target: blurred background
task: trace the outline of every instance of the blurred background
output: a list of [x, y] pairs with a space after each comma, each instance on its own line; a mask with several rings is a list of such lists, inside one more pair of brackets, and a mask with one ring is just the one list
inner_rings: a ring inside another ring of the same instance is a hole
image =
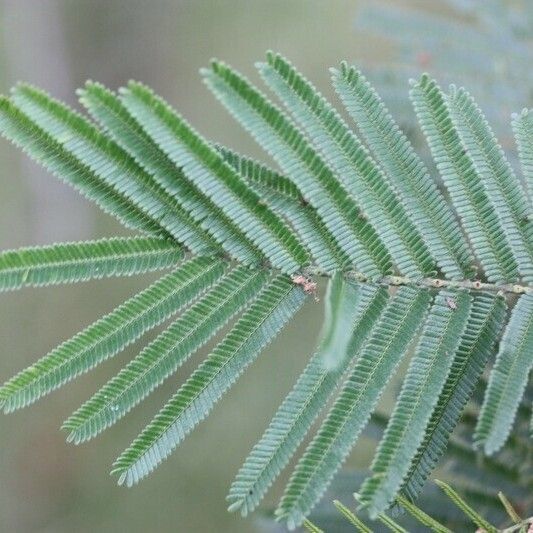
[[[114, 88], [132, 78], [148, 83], [207, 136], [258, 158], [262, 153], [213, 99], [201, 82], [197, 71], [216, 55], [257, 80], [253, 65], [268, 48], [284, 53], [328, 96], [333, 97], [327, 69], [342, 59], [360, 64], [424, 154], [407, 99], [408, 78], [427, 70], [445, 84], [451, 81], [468, 86], [488, 115], [506, 147], [512, 150], [509, 114], [532, 104], [532, 36], [533, 2], [496, 0], [398, 1], [239, 0], [1, 0], [0, 5], [0, 91], [5, 94], [18, 80], [34, 83], [76, 107], [75, 89], [91, 78]], [[27, 410], [0, 419], [0, 532], [142, 532], [146, 531], [251, 532], [262, 530], [261, 522], [227, 514], [224, 498], [232, 477], [296, 378], [312, 350], [321, 319], [321, 306], [310, 303], [199, 427], [162, 468], [133, 490], [119, 488], [107, 474], [112, 461], [155, 413], [198, 361], [192, 362], [115, 427], [94, 441], [79, 447], [67, 445], [58, 429], [61, 422], [138, 351], [138, 345]], [[0, 142], [0, 249], [124, 234], [118, 224], [37, 167], [6, 142]], [[0, 381], [6, 379], [147, 284], [149, 276], [118, 281], [109, 280], [69, 287], [3, 294], [0, 300]], [[347, 466], [367, 467], [374, 443], [369, 437], [358, 446]], [[280, 493], [281, 482], [272, 491], [265, 507], [275, 502]], [[393, 383], [383, 407], [395, 391]]]

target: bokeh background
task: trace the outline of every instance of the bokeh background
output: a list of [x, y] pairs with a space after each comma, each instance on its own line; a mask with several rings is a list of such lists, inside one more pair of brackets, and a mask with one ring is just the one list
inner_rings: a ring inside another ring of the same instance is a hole
[[[419, 140], [409, 107], [401, 103], [408, 93], [407, 78], [428, 69], [442, 81], [469, 85], [482, 104], [490, 104], [490, 115], [500, 136], [510, 149], [509, 113], [531, 104], [532, 1], [489, 0], [408, 1], [270, 0], [4, 0], [0, 2], [0, 91], [5, 94], [19, 79], [36, 84], [77, 107], [74, 90], [90, 78], [114, 88], [132, 78], [146, 82], [175, 106], [206, 136], [260, 158], [262, 153], [213, 99], [201, 82], [197, 71], [216, 55], [257, 80], [253, 65], [269, 48], [286, 54], [328, 96], [332, 96], [327, 68], [343, 58], [361, 65], [381, 90], [414, 140]], [[242, 460], [261, 433], [313, 349], [322, 314], [320, 305], [310, 303], [249, 371], [164, 466], [133, 490], [119, 488], [107, 474], [111, 463], [189, 373], [198, 357], [114, 428], [88, 444], [77, 447], [66, 444], [58, 425], [139, 350], [138, 345], [21, 413], [0, 418], [0, 532], [259, 532], [261, 524], [226, 513], [224, 495]], [[0, 248], [102, 237], [125, 233], [118, 224], [32, 163], [5, 142], [0, 143]], [[109, 280], [67, 287], [2, 294], [0, 301], [0, 377], [3, 381], [147, 284], [149, 277]], [[350, 466], [367, 466], [373, 444], [363, 441], [349, 461]], [[274, 487], [265, 507], [279, 496], [280, 483]], [[394, 391], [394, 383], [384, 401], [385, 407]]]

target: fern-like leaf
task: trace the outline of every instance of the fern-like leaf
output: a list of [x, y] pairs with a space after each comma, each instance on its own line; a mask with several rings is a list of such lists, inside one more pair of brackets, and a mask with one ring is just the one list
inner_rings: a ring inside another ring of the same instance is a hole
[[457, 89], [453, 84], [450, 88], [449, 101], [453, 120], [462, 141], [479, 175], [483, 177], [482, 182], [488, 197], [501, 221], [502, 226], [517, 263], [521, 275], [526, 282], [533, 282], [533, 225], [527, 221], [528, 213], [531, 209], [524, 188], [507, 160], [486, 119], [470, 94], [462, 88]]
[[374, 519], [389, 506], [408, 472], [411, 463], [424, 436], [424, 431], [430, 419], [450, 369], [470, 313], [471, 299], [467, 292], [442, 291], [436, 296], [427, 318], [417, 348], [405, 376], [400, 394], [371, 466], [372, 475], [366, 479], [360, 490], [361, 501], [368, 507], [370, 516]]
[[489, 381], [474, 438], [477, 446], [482, 446], [486, 454], [490, 455], [498, 451], [504, 444], [510, 432], [533, 365], [533, 295], [523, 295], [516, 304], [504, 333], [494, 367], [491, 372]]
[[183, 172], [188, 179], [223, 211], [264, 254], [273, 265], [285, 272], [292, 273], [307, 263], [308, 259], [306, 250], [282, 220], [266, 206], [261, 203], [259, 198], [223, 159], [221, 155], [212, 147], [181, 117], [170, 108], [166, 103], [147, 88], [137, 83], [132, 82], [121, 92], [122, 102], [151, 138]]
[[225, 338], [199, 367], [152, 421], [115, 462], [113, 473], [119, 474], [119, 483], [131, 486], [147, 475], [159, 465], [197, 424], [205, 418], [216, 402], [237, 379], [268, 343], [273, 340], [285, 324], [300, 308], [306, 296], [302, 289], [296, 286], [285, 276], [279, 276], [268, 284]]
[[28, 85], [20, 84], [12, 90], [12, 100], [29, 118], [82, 164], [87, 167], [103, 181], [117, 190], [178, 241], [199, 254], [215, 248], [214, 244], [188, 215], [178, 207], [177, 202], [130, 158], [120, 147], [103, 135], [88, 121], [61, 103], [53, 99], [44, 92]]
[[434, 80], [424, 75], [419, 82], [413, 84], [410, 94], [421, 126], [427, 140], [435, 161], [476, 254], [489, 280], [496, 282], [512, 282], [518, 278], [518, 269], [501, 223], [485, 191], [481, 176], [477, 172], [471, 157], [463, 147], [458, 133], [453, 123], [445, 96]]
[[183, 209], [235, 259], [245, 264], [258, 264], [263, 256], [234, 223], [210, 200], [206, 197], [190, 182], [186, 179], [182, 172], [144, 131], [117, 96], [98, 83], [88, 82], [83, 90], [79, 91], [80, 101], [121, 147], [173, 197]]
[[391, 255], [399, 271], [407, 276], [419, 277], [436, 271], [436, 265], [417, 228], [412, 222], [389, 180], [329, 102], [286, 60], [282, 56], [267, 53], [267, 63], [258, 65], [259, 71], [266, 82], [274, 91], [305, 130], [313, 144], [367, 217]]
[[372, 533], [372, 530], [354, 513], [338, 500], [334, 500], [333, 503], [337, 510], [347, 519], [349, 523], [355, 527], [357, 532], [362, 533]]
[[419, 229], [442, 271], [452, 279], [461, 279], [468, 276], [472, 269], [472, 260], [469, 247], [451, 210], [426, 167], [403, 132], [399, 128], [378, 94], [362, 74], [356, 69], [342, 62], [339, 70], [332, 69], [333, 84], [342, 101], [379, 163], [388, 175], [408, 210], [410, 216]]
[[222, 153], [224, 158], [254, 189], [268, 205], [281, 216], [285, 217], [292, 226], [309, 250], [317, 266], [325, 273], [330, 273], [336, 270], [343, 270], [349, 263], [349, 259], [343, 251], [331, 237], [326, 227], [314, 208], [304, 200], [298, 188], [288, 179], [262, 164], [238, 154], [224, 147], [218, 146], [218, 150]]
[[199, 257], [191, 260], [128, 300], [111, 312], [53, 350], [48, 354], [4, 384], [0, 389], [0, 404], [6, 413], [28, 405], [84, 372], [89, 370], [104, 360], [118, 353], [144, 333], [169, 317], [195, 298], [224, 273], [225, 263], [217, 259]]
[[172, 267], [178, 264], [184, 255], [183, 250], [173, 242], [162, 239], [137, 237], [139, 238], [116, 238], [82, 242], [56, 244], [48, 246], [22, 248], [0, 252], [0, 292], [32, 286], [36, 287], [64, 283], [71, 283], [113, 276], [125, 276]]
[[436, 533], [454, 533], [450, 529], [444, 526], [423, 511], [417, 507], [411, 502], [400, 494], [397, 498], [399, 504], [412, 516], [423, 525], [427, 526], [430, 530]]
[[172, 374], [197, 350], [211, 338], [237, 313], [254, 298], [265, 283], [267, 275], [264, 271], [258, 270], [253, 271], [243, 267], [238, 267], [225, 276], [193, 305], [188, 309], [166, 330], [161, 334], [89, 400], [65, 421], [62, 428], [70, 431], [68, 440], [77, 444], [94, 437], [108, 427], [114, 424]]
[[533, 109], [523, 109], [522, 112], [513, 115], [512, 125], [516, 140], [522, 169], [529, 195], [530, 202], [533, 202]]
[[425, 315], [431, 299], [429, 292], [408, 287], [400, 287], [386, 307], [357, 358], [355, 366], [330, 412], [297, 465], [276, 512], [277, 516], [286, 519], [290, 529], [300, 524], [319, 499], [354, 445], [361, 431], [366, 424], [384, 388], [405, 352], [418, 329], [421, 320]]
[[435, 482], [445, 493], [472, 521], [480, 529], [488, 533], [498, 533], [498, 529], [487, 521], [469, 505], [467, 503], [453, 488], [446, 483], [436, 479]]
[[360, 285], [357, 290], [356, 301], [353, 306], [355, 314], [350, 330], [351, 336], [349, 345], [344, 356], [333, 370], [324, 369], [324, 353], [320, 350], [312, 357], [293, 388], [277, 411], [260, 441], [256, 444], [238, 473], [230, 489], [227, 499], [230, 503], [230, 511], [240, 510], [243, 516], [255, 509], [283, 468], [287, 464], [320, 412], [324, 408], [336, 385], [353, 358], [368, 337], [373, 325], [378, 319], [387, 301], [387, 291], [383, 288]]
[[379, 276], [390, 269], [390, 256], [372, 227], [361, 215], [351, 197], [289, 119], [242, 76], [223, 63], [213, 61], [211, 69], [202, 70], [205, 82], [215, 95], [232, 114], [266, 151], [272, 155], [286, 175], [295, 183], [305, 199], [314, 207], [332, 236], [353, 262], [358, 270], [370, 276]]
[[104, 181], [86, 166], [82, 164], [49, 135], [26, 116], [7, 98], [0, 96], [0, 131], [3, 136], [19, 147], [33, 159], [44, 166], [58, 178], [72, 186], [86, 197], [94, 202], [106, 212], [114, 216], [127, 227], [163, 237], [172, 238], [170, 234], [140, 208], [132, 203], [126, 196]]
[[413, 502], [416, 498], [430, 474], [445, 451], [451, 434], [457, 423], [466, 404], [472, 395], [477, 382], [483, 371], [498, 339], [505, 318], [506, 304], [504, 298], [487, 294], [475, 294], [473, 298], [472, 306], [466, 329], [462, 337], [445, 384], [429, 423], [422, 443], [412, 463], [408, 474], [402, 485], [402, 493]]
[[[516, 412], [521, 424], [531, 416], [530, 395], [521, 400], [533, 362], [532, 294], [533, 230], [530, 199], [470, 94], [452, 86], [448, 96], [426, 76], [412, 86], [411, 99], [449, 196], [442, 193], [372, 87], [356, 69], [343, 64], [333, 72], [333, 85], [360, 132], [353, 132], [332, 105], [283, 57], [268, 52], [266, 62], [257, 65], [262, 77], [286, 107], [283, 111], [240, 74], [218, 60], [202, 71], [205, 83], [220, 101], [277, 163], [279, 171], [208, 141], [162, 99], [146, 87], [133, 81], [117, 94], [91, 81], [77, 94], [94, 122], [32, 86], [17, 85], [9, 99], [0, 96], [0, 133], [141, 236], [26, 248], [0, 253], [0, 291], [139, 273], [170, 267], [174, 270], [0, 386], [0, 406], [7, 412], [29, 404], [110, 357], [184, 308], [177, 318], [63, 424], [73, 442], [84, 442], [116, 423], [240, 313], [232, 328], [114, 464], [120, 484], [133, 485], [156, 468], [203, 418], [317, 288], [318, 276], [327, 278], [324, 322], [316, 351], [239, 472], [228, 497], [230, 508], [245, 514], [254, 509], [291, 458], [340, 383], [337, 398], [295, 468], [276, 512], [292, 528], [304, 523], [311, 531], [318, 528], [305, 520], [358, 439], [369, 419], [386, 430], [361, 493], [362, 502], [389, 530], [404, 531], [383, 513], [389, 505], [410, 505], [446, 448], [462, 463], [463, 474], [478, 482], [474, 469], [476, 453], [461, 438], [475, 426], [474, 408], [465, 415], [460, 436], [450, 436], [506, 323], [474, 438], [491, 455], [507, 440]], [[525, 458], [529, 444], [521, 433], [509, 440], [508, 454], [485, 460], [488, 480], [501, 482], [506, 490], [523, 476], [522, 464], [505, 464], [509, 452]], [[529, 109], [512, 119], [529, 195], [533, 184], [533, 123]], [[391, 419], [373, 412], [391, 376], [418, 338], [418, 342]], [[506, 317], [505, 294], [517, 302]], [[488, 491], [476, 489], [472, 492], [479, 501]]]

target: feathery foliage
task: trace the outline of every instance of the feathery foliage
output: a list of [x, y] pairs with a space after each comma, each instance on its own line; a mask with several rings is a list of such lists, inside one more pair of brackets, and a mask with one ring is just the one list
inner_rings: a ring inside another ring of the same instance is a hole
[[420, 318], [425, 315], [431, 298], [428, 292], [402, 286], [390, 301], [377, 322], [372, 328], [369, 339], [361, 348], [361, 353], [356, 356], [355, 364], [341, 392], [313, 440], [298, 463], [277, 509], [277, 515], [286, 519], [290, 528], [300, 523], [326, 489], [327, 485], [355, 443], [356, 439], [367, 422], [383, 390], [406, 351], [420, 324]]
[[286, 277], [280, 276], [267, 284], [260, 295], [245, 312], [232, 330], [199, 367], [125, 452], [115, 461], [113, 473], [119, 474], [119, 483], [134, 484], [151, 472], [208, 413], [216, 402], [237, 379], [243, 371], [255, 358], [258, 354], [277, 334], [284, 325], [302, 305], [305, 295], [299, 287], [295, 287]]
[[261, 147], [270, 153], [280, 167], [296, 185], [306, 200], [313, 206], [334, 239], [349, 257], [358, 270], [370, 276], [375, 276], [387, 272], [390, 267], [389, 255], [376, 233], [358, 210], [349, 191], [345, 189], [330, 169], [289, 118], [241, 75], [222, 63], [213, 60], [211, 69], [202, 71], [206, 83], [216, 96], [251, 134]]
[[62, 243], [48, 246], [21, 248], [0, 253], [0, 291], [8, 291], [30, 286], [34, 287], [65, 283], [72, 283], [114, 276], [126, 276], [175, 266], [184, 256], [183, 250], [170, 241], [156, 238], [132, 237], [134, 238], [116, 238], [74, 243]]
[[387, 301], [387, 293], [385, 288], [358, 286], [354, 307], [358, 314], [353, 318], [349, 330], [351, 336], [348, 347], [337, 365], [330, 370], [325, 367], [323, 347], [312, 357], [293, 388], [275, 414], [267, 430], [252, 451], [239, 471], [228, 495], [231, 510], [240, 509], [242, 515], [246, 515], [257, 506], [274, 480], [289, 461], [321, 410], [325, 406], [341, 376], [367, 338], [373, 323], [377, 320]]
[[[369, 422], [387, 426], [359, 498], [373, 516], [394, 532], [405, 530], [383, 512], [392, 505], [410, 508], [448, 445], [451, 453], [472, 463], [476, 452], [451, 436], [490, 358], [497, 352], [475, 433], [476, 443], [489, 455], [508, 443], [510, 452], [527, 448], [521, 437], [509, 436], [517, 411], [521, 420], [532, 411], [522, 401], [533, 360], [532, 316], [533, 288], [531, 193], [533, 150], [531, 109], [512, 118], [524, 180], [514, 172], [472, 95], [451, 85], [447, 94], [425, 74], [411, 88], [411, 100], [447, 192], [442, 191], [374, 89], [357, 69], [344, 63], [332, 71], [333, 85], [358, 131], [354, 130], [301, 73], [282, 56], [269, 52], [257, 70], [285, 106], [283, 110], [230, 66], [216, 60], [201, 72], [206, 85], [278, 165], [275, 169], [206, 140], [186, 120], [143, 84], [132, 82], [115, 93], [91, 81], [78, 94], [94, 122], [33, 87], [21, 83], [0, 100], [0, 133], [141, 236], [11, 250], [0, 254], [0, 290], [136, 274], [169, 267], [172, 271], [5, 383], [0, 389], [0, 403], [6, 412], [26, 406], [120, 351], [151, 329], [177, 314], [169, 326], [64, 422], [69, 441], [84, 443], [117, 422], [229, 324], [229, 331], [113, 465], [120, 484], [133, 485], [153, 471], [210, 412], [216, 403], [291, 319], [311, 293], [317, 298], [319, 276], [328, 278], [324, 322], [314, 354], [239, 471], [227, 497], [231, 508], [245, 515], [256, 508], [331, 400], [331, 407], [297, 463], [276, 513], [292, 529], [304, 523]], [[389, 422], [373, 412], [383, 391], [412, 346], [414, 352]], [[517, 470], [491, 458], [484, 460], [491, 475], [510, 484], [517, 480]], [[355, 523], [359, 520], [349, 509], [338, 507]]]
[[[517, 265], [503, 230], [503, 225], [490, 201], [483, 179], [483, 175], [478, 172], [466, 147], [461, 141], [456, 123], [454, 123], [445, 95], [435, 81], [424, 75], [419, 82], [413, 84], [411, 91], [411, 98], [423, 132], [427, 140], [437, 167], [455, 205], [461, 207], [458, 213], [477, 257], [489, 281], [500, 282], [516, 280], [518, 275]], [[515, 186], [520, 187], [519, 183], [515, 181]]]
[[398, 191], [402, 202], [407, 208], [437, 263], [444, 273], [452, 279], [460, 279], [469, 275], [472, 261], [468, 246], [451, 209], [444, 200], [429, 172], [387, 110], [382, 100], [360, 72], [343, 62], [340, 70], [332, 69], [333, 84], [348, 112], [355, 122], [368, 145], [375, 155], [377, 162], [382, 166], [393, 185]]
[[533, 367], [533, 298], [530, 294], [521, 296], [514, 308], [506, 330], [500, 344], [500, 347], [490, 379], [476, 430], [475, 438], [477, 445], [483, 446], [485, 453], [490, 455], [499, 450], [506, 440], [510, 432], [520, 402], [528, 381], [530, 372]]
[[463, 409], [474, 391], [475, 386], [485, 367], [499, 335], [505, 317], [506, 305], [503, 297], [486, 294], [475, 294], [473, 298], [472, 306], [466, 327], [455, 355], [449, 372], [431, 418], [427, 426], [423, 441], [411, 463], [409, 472], [403, 483], [402, 493], [412, 501], [416, 499], [426, 480], [445, 451], [450, 435], [460, 419]]
[[[533, 523], [533, 516], [523, 518], [517, 511], [503, 493], [499, 492], [494, 502], [505, 522], [500, 518], [499, 522], [503, 527], [496, 526], [494, 521], [483, 516], [480, 505], [478, 512], [467, 500], [473, 500], [472, 494], [467, 491], [462, 495], [447, 483], [435, 479], [435, 485], [430, 488], [441, 489], [448, 498], [440, 502], [440, 509], [446, 508], [446, 512], [434, 513], [430, 508], [429, 513], [422, 509], [430, 506], [428, 502], [420, 506], [414, 504], [402, 496], [398, 496], [395, 505], [408, 513], [410, 519], [403, 514], [395, 519], [384, 513], [380, 513], [376, 519], [385, 526], [386, 530], [398, 533], [406, 533], [410, 531], [432, 531], [438, 533], [451, 533], [460, 530], [469, 530], [474, 524], [481, 531], [493, 533], [499, 533], [526, 532]], [[343, 525], [347, 522], [355, 527], [355, 531], [366, 533], [374, 531], [358, 514], [358, 510], [352, 512], [350, 503], [346, 505], [335, 498], [331, 507], [339, 513], [334, 516], [334, 521], [330, 518], [328, 525], [335, 525], [335, 528], [344, 531]], [[323, 531], [320, 527], [325, 522], [322, 516], [316, 516], [303, 522], [308, 531]], [[361, 495], [353, 492], [345, 501], [354, 498], [357, 503], [361, 503]], [[512, 526], [506, 527], [502, 524], [509, 524], [511, 520]], [[455, 528], [450, 529], [448, 525]]]
[[129, 113], [121, 99], [100, 84], [88, 82], [83, 90], [79, 91], [80, 100], [90, 113], [125, 151], [170, 195], [177, 201], [181, 209], [187, 213], [199, 227], [212, 236], [222, 248], [241, 262], [255, 264], [261, 259], [261, 254], [246, 238], [235, 224], [208, 198], [201, 194], [195, 185], [187, 180], [181, 169], [175, 165], [143, 129], [133, 116]]
[[[424, 431], [434, 410], [452, 364], [453, 356], [457, 349], [468, 320], [470, 309], [470, 297], [466, 292], [456, 293], [449, 291], [441, 291], [430, 309], [414, 355], [411, 361], [392, 415], [371, 466], [372, 476], [367, 479], [361, 489], [361, 501], [369, 507], [369, 514], [373, 518], [386, 509], [393, 500], [405, 477], [424, 436]], [[448, 303], [454, 301], [453, 306]]]
[[525, 178], [529, 196], [529, 201], [533, 202], [533, 113], [532, 109], [523, 109], [521, 113], [513, 115], [512, 126], [515, 134], [518, 151], [519, 151], [521, 167]]
[[166, 330], [153, 341], [136, 357], [63, 424], [63, 428], [70, 431], [68, 440], [78, 443], [93, 437], [117, 421], [181, 366], [192, 354], [206, 342], [244, 306], [253, 298], [264, 283], [266, 274], [262, 271], [252, 271], [240, 266], [225, 276], [193, 305], [188, 309]]
[[186, 263], [177, 270], [165, 276], [146, 289], [132, 297], [111, 312], [53, 350], [34, 364], [18, 374], [0, 388], [0, 403], [6, 413], [21, 408], [31, 403], [82, 373], [89, 370], [101, 362], [118, 353], [146, 332], [177, 312], [223, 274], [225, 265], [219, 260], [200, 257]]
[[251, 159], [247, 159], [224, 147], [219, 147], [224, 159], [231, 164], [262, 198], [268, 204], [276, 211], [287, 219], [308, 249], [314, 260], [316, 266], [325, 272], [331, 273], [337, 270], [343, 270], [349, 264], [349, 260], [344, 252], [330, 236], [327, 229], [314, 208], [308, 204], [293, 182], [269, 168]]

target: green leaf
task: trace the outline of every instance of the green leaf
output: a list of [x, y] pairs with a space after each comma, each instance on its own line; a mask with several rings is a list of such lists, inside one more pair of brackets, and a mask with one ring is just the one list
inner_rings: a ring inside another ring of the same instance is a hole
[[27, 85], [20, 84], [12, 90], [12, 100], [29, 118], [83, 165], [87, 167], [104, 182], [118, 191], [177, 240], [196, 252], [201, 253], [216, 249], [216, 245], [178, 205], [176, 201], [146, 173], [139, 167], [131, 157], [112, 141], [101, 133], [87, 120], [40, 90]]
[[276, 512], [278, 517], [286, 519], [290, 529], [298, 526], [320, 498], [354, 445], [361, 431], [368, 421], [385, 386], [408, 348], [422, 321], [432, 297], [427, 290], [419, 290], [409, 287], [400, 287], [390, 301], [372, 330], [369, 339], [362, 347], [355, 364], [342, 390], [319, 430], [295, 468]]
[[[380, 513], [377, 515], [377, 519], [386, 526], [388, 530], [392, 531], [395, 533], [410, 533], [401, 526], [385, 513]], [[361, 502], [360, 496], [358, 493], [354, 493], [354, 497], [357, 502]]]
[[153, 471], [177, 446], [194, 427], [207, 416], [214, 405], [239, 377], [247, 366], [254, 360], [268, 343], [274, 339], [286, 322], [290, 320], [301, 306], [306, 297], [302, 289], [285, 276], [278, 276], [266, 286], [228, 334], [135, 440], [115, 462], [113, 472], [119, 475], [119, 483], [131, 486]]
[[200, 257], [189, 261], [128, 300], [111, 312], [53, 350], [48, 354], [4, 384], [0, 389], [0, 404], [6, 413], [28, 405], [105, 360], [121, 351], [147, 331], [159, 324], [194, 299], [222, 275], [225, 269], [225, 263], [220, 260]]
[[319, 528], [314, 524], [310, 521], [306, 519], [303, 524], [307, 531], [311, 533], [324, 533], [322, 529]]
[[239, 510], [243, 516], [255, 509], [281, 471], [288, 463], [320, 412], [326, 405], [340, 378], [368, 337], [387, 301], [387, 289], [367, 285], [358, 285], [356, 291], [356, 300], [353, 304], [355, 314], [348, 326], [351, 337], [347, 348], [338, 364], [331, 370], [326, 369], [323, 364], [324, 354], [320, 348], [312, 357], [292, 390], [285, 398], [259, 442], [255, 446], [240, 469], [230, 489], [227, 499], [230, 503], [229, 510]]
[[432, 531], [439, 533], [453, 533], [450, 529], [444, 526], [438, 522], [428, 515], [407, 499], [400, 495], [398, 495], [397, 498], [398, 502], [403, 508], [423, 525], [427, 526]]
[[488, 533], [498, 533], [498, 529], [487, 521], [461, 498], [458, 493], [447, 484], [436, 479], [435, 482], [456, 505], [460, 509], [467, 515], [478, 528]]
[[188, 181], [182, 172], [144, 131], [117, 96], [98, 83], [88, 82], [83, 90], [79, 91], [80, 101], [114, 139], [144, 170], [150, 174], [159, 185], [177, 201], [181, 209], [185, 210], [196, 223], [209, 234], [234, 258], [246, 264], [258, 264], [263, 257], [259, 251], [227, 216], [208, 198], [202, 194], [194, 184]]
[[401, 390], [383, 437], [381, 440], [371, 466], [372, 475], [366, 479], [360, 490], [361, 501], [367, 506], [371, 518], [375, 519], [379, 513], [385, 511], [393, 500], [407, 474], [418, 449], [423, 440], [426, 429], [445, 383], [468, 320], [472, 300], [466, 291], [441, 291], [436, 297], [426, 320], [414, 355], [410, 362]]
[[175, 266], [184, 258], [183, 250], [173, 242], [164, 239], [135, 237], [137, 238], [116, 238], [82, 242], [54, 244], [46, 246], [23, 248], [0, 252], [0, 292], [32, 286], [36, 287], [64, 283], [71, 283], [113, 276], [126, 276]]
[[[473, 482], [512, 489], [523, 482], [519, 468], [513, 464], [508, 464], [496, 458], [487, 457], [483, 458], [483, 470], [478, 469], [479, 456], [469, 442], [458, 436], [452, 435], [447, 444], [447, 453], [450, 460], [446, 465], [448, 470], [463, 477], [467, 477]], [[380, 436], [387, 426], [389, 418], [381, 413], [373, 412], [369, 425], [378, 431]], [[520, 454], [525, 456], [530, 448], [528, 443]], [[470, 434], [470, 426], [464, 429]], [[462, 421], [466, 421], [467, 417], [463, 415]]]
[[435, 181], [403, 132], [399, 128], [380, 97], [363, 75], [359, 71], [343, 62], [340, 66], [340, 70], [332, 69], [332, 78], [334, 87], [372, 152], [396, 188], [407, 211], [423, 236], [427, 245], [443, 272], [452, 279], [461, 279], [469, 276], [472, 269], [472, 259], [469, 247], [453, 212], [440, 192]]
[[474, 437], [476, 446], [482, 447], [487, 455], [491, 455], [496, 452], [504, 445], [511, 430], [516, 414], [519, 405], [527, 384], [529, 373], [533, 367], [533, 295], [527, 294], [521, 296], [514, 308], [502, 338], [495, 364], [491, 372], [489, 381]]
[[464, 408], [474, 391], [476, 385], [493, 351], [505, 320], [506, 307], [505, 298], [488, 294], [475, 294], [468, 322], [452, 364], [450, 371], [429, 423], [423, 440], [410, 467], [408, 474], [402, 485], [402, 494], [414, 502], [425, 482], [445, 452], [451, 434], [458, 422]]
[[414, 82], [410, 93], [419, 121], [432, 153], [437, 166], [477, 257], [481, 264], [490, 282], [514, 282], [518, 277], [518, 268], [497, 213], [490, 201], [484, 188], [482, 176], [478, 174], [470, 155], [463, 147], [457, 130], [453, 123], [450, 111], [445, 96], [434, 80], [425, 75], [418, 82]]
[[92, 438], [116, 422], [121, 418], [187, 361], [190, 356], [211, 338], [237, 313], [254, 298], [265, 283], [267, 275], [264, 271], [258, 270], [253, 271], [243, 267], [238, 267], [226, 275], [193, 305], [182, 314], [173, 324], [146, 347], [136, 357], [79, 409], [69, 417], [62, 427], [70, 432], [68, 440], [77, 444]]
[[257, 65], [264, 80], [283, 102], [288, 110], [306, 131], [312, 143], [366, 216], [392, 257], [399, 271], [405, 275], [415, 277], [431, 275], [436, 269], [436, 265], [418, 230], [407, 213], [390, 181], [330, 103], [282, 56], [268, 52], [267, 63]]
[[94, 202], [106, 212], [114, 216], [127, 227], [140, 230], [146, 233], [168, 238], [173, 237], [142, 210], [131, 202], [128, 198], [114, 187], [103, 180], [86, 166], [82, 164], [49, 135], [35, 124], [5, 97], [0, 96], [0, 131], [3, 136], [19, 147], [34, 160], [41, 164], [57, 177], [72, 186], [86, 197]]
[[512, 121], [512, 125], [516, 140], [523, 174], [526, 181], [526, 185], [528, 190], [530, 203], [533, 201], [533, 109], [524, 108], [521, 113], [513, 114]]
[[322, 364], [326, 370], [332, 371], [345, 360], [349, 343], [352, 335], [352, 327], [357, 316], [358, 312], [357, 306], [359, 298], [358, 287], [355, 283], [346, 280], [342, 274], [337, 271], [329, 278], [326, 292], [324, 318], [320, 337], [319, 350], [322, 356]]
[[311, 253], [317, 266], [326, 273], [330, 273], [336, 270], [341, 270], [349, 264], [349, 260], [343, 251], [331, 237], [326, 227], [314, 208], [305, 201], [298, 189], [290, 180], [256, 161], [242, 156], [224, 147], [216, 146], [224, 158], [252, 187], [268, 205], [281, 216], [287, 219]]
[[121, 99], [125, 106], [152, 139], [183, 172], [187, 178], [206, 196], [212, 200], [242, 231], [265, 255], [272, 265], [288, 273], [292, 273], [306, 264], [308, 259], [306, 251], [283, 221], [266, 206], [261, 204], [259, 196], [240, 179], [232, 168], [224, 162], [222, 156], [212, 147], [180, 116], [150, 90], [138, 83], [130, 82], [127, 89], [121, 89]]
[[207, 85], [221, 102], [254, 138], [276, 161], [282, 170], [296, 185], [307, 202], [314, 207], [327, 228], [331, 236], [350, 258], [358, 270], [369, 276], [377, 276], [388, 271], [391, 265], [389, 255], [373, 228], [362, 216], [350, 195], [289, 119], [242, 76], [221, 62], [213, 61], [210, 69], [203, 69], [202, 74]]
[[355, 527], [358, 532], [363, 533], [372, 533], [372, 530], [366, 526], [359, 517], [338, 500], [334, 500], [333, 503], [339, 512]]
[[483, 177], [482, 182], [488, 197], [499, 218], [516, 261], [521, 275], [526, 282], [533, 282], [533, 224], [526, 224], [528, 214], [531, 210], [524, 188], [513, 171], [483, 114], [470, 94], [462, 88], [458, 89], [452, 85], [448, 99], [453, 120], [465, 148], [470, 156], [478, 174]]

